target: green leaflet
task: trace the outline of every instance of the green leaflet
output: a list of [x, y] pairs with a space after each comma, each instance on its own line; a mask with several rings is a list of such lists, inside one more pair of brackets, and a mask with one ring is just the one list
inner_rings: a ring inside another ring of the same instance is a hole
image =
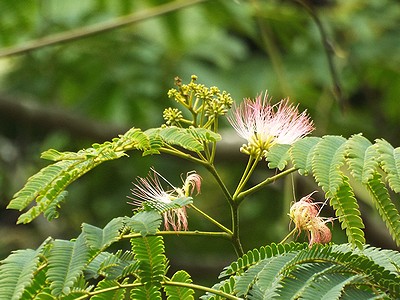
[[36, 250], [28, 249], [16, 251], [0, 262], [0, 293], [1, 299], [20, 299], [23, 293], [25, 288], [33, 284], [36, 276], [35, 274], [39, 261], [41, 255], [45, 246], [51, 241], [51, 238], [47, 238]]
[[290, 145], [282, 144], [275, 144], [275, 145], [271, 147], [267, 154], [266, 160], [269, 162], [268, 165], [269, 168], [277, 168], [281, 171], [285, 168], [289, 160], [290, 159], [289, 154]]
[[222, 271], [219, 277], [220, 279], [229, 275], [240, 274], [251, 266], [257, 263], [261, 260], [274, 256], [278, 254], [284, 253], [291, 249], [291, 250], [296, 249], [303, 249], [307, 247], [307, 244], [303, 243], [304, 244], [297, 243], [281, 244], [277, 244], [273, 243], [269, 245], [261, 247], [258, 249], [254, 249], [249, 251], [229, 266], [225, 268], [223, 272]]
[[345, 145], [346, 139], [340, 136], [324, 136], [314, 148], [312, 163], [312, 171], [316, 181], [322, 188], [328, 198], [332, 197], [342, 183], [342, 174], [340, 167], [344, 165]]
[[119, 240], [121, 235], [120, 231], [124, 225], [124, 218], [119, 217], [113, 219], [102, 229], [92, 225], [84, 223], [82, 225], [82, 233], [85, 239], [87, 245], [92, 249], [96, 250], [100, 250], [104, 249], [108, 247], [113, 243]]
[[386, 141], [382, 139], [378, 139], [380, 140], [376, 140], [376, 148], [380, 155], [380, 160], [381, 166], [387, 175], [387, 179], [390, 187], [394, 191], [399, 194], [400, 190], [400, 148], [395, 148]]
[[145, 209], [157, 211], [157, 212], [161, 213], [165, 212], [169, 210], [175, 209], [186, 206], [194, 202], [192, 197], [180, 197], [168, 203], [163, 202], [156, 199], [149, 199], [143, 202], [143, 206]]
[[366, 185], [368, 190], [375, 205], [381, 217], [385, 223], [391, 235], [398, 246], [400, 245], [400, 216], [399, 212], [396, 207], [392, 202], [389, 194], [387, 189], [385, 185], [381, 180], [382, 176], [378, 173], [375, 173], [373, 177], [368, 181]]
[[162, 220], [160, 213], [156, 211], [140, 211], [130, 218], [125, 218], [125, 225], [135, 232], [139, 233], [143, 236], [150, 235], [154, 235], [160, 227]]
[[200, 152], [204, 150], [204, 143], [207, 143], [219, 141], [222, 137], [220, 135], [210, 130], [203, 128], [197, 128], [193, 127], [187, 128], [182, 128], [174, 126], [165, 127], [150, 129], [145, 132], [149, 138], [153, 150], [152, 151], [156, 153], [161, 146], [162, 146], [161, 141], [167, 144], [171, 145], [175, 145], [183, 148], [190, 151], [196, 152]]
[[343, 183], [339, 187], [335, 195], [330, 199], [330, 203], [335, 210], [336, 215], [338, 218], [342, 228], [346, 230], [346, 234], [348, 238], [349, 243], [358, 248], [362, 248], [365, 243], [364, 233], [362, 229], [364, 225], [361, 218], [358, 204], [350, 185], [349, 185], [347, 177], [343, 175]]
[[131, 238], [132, 249], [135, 254], [135, 258], [138, 262], [139, 266], [139, 280], [144, 285], [133, 289], [131, 296], [135, 294], [136, 299], [143, 299], [140, 297], [151, 297], [146, 299], [161, 299], [161, 292], [160, 294], [161, 283], [164, 278], [167, 266], [167, 260], [164, 254], [164, 247], [163, 238], [160, 236], [148, 236], [140, 238]]
[[25, 287], [29, 285], [34, 275], [33, 273], [38, 263], [39, 259], [37, 251], [29, 249], [23, 250], [18, 250], [14, 252], [9, 256], [1, 262], [0, 271], [0, 294], [3, 299], [19, 299], [23, 293]]
[[[194, 292], [192, 289], [184, 287], [178, 286], [168, 285], [168, 283], [164, 286], [164, 290], [167, 296], [167, 300], [193, 300], [194, 298], [193, 296]], [[177, 271], [172, 277], [170, 281], [172, 282], [191, 283], [192, 281], [189, 274], [182, 270], [181, 271]]]
[[365, 276], [356, 274], [352, 276], [348, 276], [347, 274], [341, 274], [333, 269], [329, 269], [325, 272], [320, 272], [319, 276], [309, 285], [308, 289], [305, 289], [302, 295], [302, 299], [308, 299], [310, 300], [315, 299], [315, 294], [323, 295], [323, 298], [319, 299], [340, 299], [343, 294], [346, 287], [362, 282]]
[[378, 167], [378, 157], [376, 147], [372, 145], [370, 141], [361, 135], [353, 135], [347, 142], [346, 157], [349, 168], [352, 176], [358, 181], [362, 183], [365, 183], [372, 178]]
[[[227, 279], [222, 281], [222, 282], [215, 284], [212, 288], [216, 290], [219, 290], [228, 294], [235, 295], [235, 291], [234, 291], [236, 283], [235, 278], [236, 277], [230, 277]], [[206, 294], [201, 296], [200, 299], [205, 300], [224, 300], [227, 298], [208, 292]]]
[[49, 287], [46, 282], [46, 272], [45, 270], [41, 270], [38, 272], [36, 272], [31, 283], [25, 290], [21, 298], [19, 299], [38, 299], [36, 300], [45, 299], [54, 299], [56, 298], [51, 295], [51, 291]]
[[306, 137], [299, 140], [293, 144], [290, 150], [290, 154], [294, 167], [296, 167], [301, 175], [307, 176], [312, 169], [312, 159], [315, 147], [319, 142], [322, 138], [314, 137]]
[[82, 273], [87, 264], [90, 257], [89, 249], [86, 245], [83, 233], [75, 241], [55, 240], [54, 242], [48, 258], [48, 264], [47, 277], [51, 284], [52, 294], [57, 296], [70, 293], [72, 288]]

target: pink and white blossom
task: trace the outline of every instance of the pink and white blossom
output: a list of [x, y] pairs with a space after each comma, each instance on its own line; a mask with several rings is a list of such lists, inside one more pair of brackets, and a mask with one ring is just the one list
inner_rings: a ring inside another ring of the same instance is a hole
[[228, 120], [232, 126], [240, 136], [248, 141], [248, 145], [242, 146], [242, 151], [249, 154], [253, 154], [252, 150], [267, 151], [274, 143], [283, 144], [291, 144], [310, 133], [314, 130], [313, 123], [306, 111], [299, 113], [298, 106], [289, 103], [288, 99], [282, 100], [278, 103], [274, 105], [270, 105], [270, 101], [266, 92], [263, 98], [261, 93], [256, 99], [247, 98], [239, 105], [233, 105], [232, 113], [228, 116]]
[[[140, 209], [146, 206], [157, 210], [162, 211], [162, 215], [164, 220], [164, 226], [166, 230], [169, 230], [170, 226], [176, 231], [184, 230], [188, 230], [188, 225], [186, 208], [182, 207], [164, 210], [165, 204], [173, 203], [176, 199], [192, 195], [195, 190], [199, 193], [201, 185], [201, 176], [193, 171], [189, 173], [183, 184], [182, 188], [176, 188], [157, 172], [153, 168], [146, 178], [138, 177], [133, 189], [131, 189], [133, 197], [127, 197], [132, 200], [131, 204], [136, 206]], [[172, 188], [169, 190], [165, 190], [160, 181], [159, 176]]]

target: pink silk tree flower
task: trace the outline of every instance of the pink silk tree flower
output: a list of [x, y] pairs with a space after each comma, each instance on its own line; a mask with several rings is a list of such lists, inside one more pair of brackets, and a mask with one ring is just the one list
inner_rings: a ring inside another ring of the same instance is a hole
[[245, 98], [243, 102], [239, 105], [233, 104], [232, 112], [228, 117], [228, 121], [241, 137], [247, 140], [248, 144], [242, 146], [241, 151], [247, 154], [257, 156], [265, 156], [270, 147], [276, 143], [281, 144], [292, 144], [299, 139], [305, 136], [314, 130], [313, 123], [306, 111], [299, 113], [298, 106], [289, 103], [288, 99], [282, 100], [278, 103], [274, 105], [270, 105], [270, 101], [266, 92], [263, 98], [261, 93], [256, 99]]
[[[199, 194], [201, 185], [201, 176], [197, 174], [193, 171], [189, 173], [183, 184], [182, 188], [176, 188], [157, 172], [153, 168], [146, 178], [137, 177], [137, 183], [133, 183], [135, 187], [131, 190], [133, 197], [127, 197], [133, 200], [130, 204], [137, 206], [140, 210], [147, 206], [163, 212], [162, 213], [164, 221], [164, 226], [166, 230], [170, 230], [170, 225], [175, 231], [186, 230], [188, 229], [188, 225], [186, 208], [182, 207], [165, 210], [163, 208], [166, 204], [170, 204], [177, 199], [190, 196], [196, 190]], [[159, 176], [172, 188], [169, 190], [165, 190], [160, 181]]]
[[310, 246], [317, 242], [322, 244], [330, 242], [332, 236], [330, 230], [326, 224], [327, 222], [331, 222], [333, 218], [323, 218], [319, 216], [321, 210], [318, 204], [313, 202], [312, 196], [313, 192], [293, 204], [290, 209], [289, 215], [291, 219], [295, 224], [295, 228], [299, 233], [299, 235], [302, 230], [307, 231]]

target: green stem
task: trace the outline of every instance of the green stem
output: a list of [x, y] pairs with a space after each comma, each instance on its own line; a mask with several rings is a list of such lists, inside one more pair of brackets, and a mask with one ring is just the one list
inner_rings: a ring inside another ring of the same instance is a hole
[[208, 165], [207, 161], [200, 159], [194, 157], [189, 154], [178, 150], [172, 147], [169, 148], [163, 147], [158, 150], [161, 152], [175, 156], [192, 162], [197, 163], [201, 165], [206, 166]]
[[[169, 235], [186, 236], [197, 236], [216, 237], [230, 240], [232, 239], [232, 235], [225, 232], [210, 232], [200, 231], [194, 230], [196, 231], [159, 231], [154, 235], [161, 236]], [[121, 238], [124, 239], [138, 238], [142, 237], [142, 235], [138, 233], [130, 233], [132, 234], [127, 234], [122, 236]]]
[[203, 166], [212, 174], [215, 180], [216, 180], [222, 191], [229, 204], [231, 205], [234, 203], [233, 200], [232, 196], [222, 180], [215, 168], [213, 164], [206, 163], [202, 162]]
[[295, 228], [289, 232], [279, 244], [281, 244], [285, 243], [287, 239], [295, 233], [297, 229]]
[[[232, 196], [219, 175], [213, 164], [206, 161], [195, 158], [188, 154], [172, 149], [165, 148], [161, 148], [160, 151], [171, 154], [202, 165], [211, 173], [217, 182], [226, 198], [231, 209], [232, 227], [232, 233], [230, 236], [225, 230], [224, 234], [229, 237], [238, 256], [242, 256], [244, 253], [241, 243], [239, 235], [239, 219], [238, 204], [233, 200]], [[188, 233], [180, 232], [186, 234]]]
[[[215, 163], [214, 162], [215, 157], [216, 153], [216, 147], [217, 143], [215, 140], [212, 144], [211, 156], [209, 161], [210, 161], [211, 164]], [[215, 133], [218, 133], [218, 117], [214, 119], [214, 127], [213, 129]]]
[[[214, 289], [199, 285], [190, 283], [179, 282], [169, 281], [162, 281], [160, 285], [166, 285], [183, 287], [198, 290], [215, 294], [220, 296], [226, 299], [237, 300], [242, 299], [232, 295], [231, 295], [220, 290]], [[85, 295], [76, 298], [76, 300], [80, 300], [85, 299], [89, 297], [120, 289], [131, 289], [137, 287], [144, 286], [146, 283], [131, 283], [129, 284], [119, 284], [115, 286], [98, 290], [91, 292], [89, 292]]]
[[337, 69], [336, 68], [333, 57], [334, 53], [334, 49], [331, 41], [329, 41], [327, 33], [317, 12], [313, 7], [313, 6], [302, 0], [294, 0], [298, 3], [303, 6], [310, 15], [314, 21], [319, 31], [321, 39], [325, 52], [327, 59], [329, 69], [333, 85], [333, 92], [336, 99], [340, 107], [340, 109], [344, 110], [346, 105]]
[[231, 235], [233, 234], [231, 230], [227, 228], [216, 220], [195, 206], [196, 205], [191, 204], [190, 207], [194, 209], [194, 210], [200, 214], [206, 219], [208, 220], [215, 225], [225, 232]]
[[280, 178], [285, 176], [297, 170], [297, 168], [293, 167], [291, 168], [286, 170], [274, 176], [268, 178], [256, 185], [252, 187], [245, 191], [244, 191], [237, 195], [235, 199], [236, 202], [241, 203], [245, 197], [259, 190], [265, 186], [275, 181]]
[[223, 291], [210, 288], [203, 286], [190, 283], [181, 282], [169, 281], [165, 281], [160, 284], [167, 285], [176, 286], [189, 288], [199, 290], [206, 292], [208, 292], [222, 297], [225, 299], [238, 300], [242, 299], [224, 292]]
[[280, 53], [279, 49], [276, 45], [278, 44], [273, 40], [273, 32], [270, 25], [267, 23], [267, 19], [262, 17], [260, 14], [263, 11], [261, 7], [263, 1], [258, 0], [254, 0], [250, 2], [253, 4], [255, 13], [255, 20], [259, 28], [260, 32], [260, 39], [263, 44], [268, 55], [274, 71], [277, 77], [277, 81], [281, 90], [282, 94], [287, 95], [291, 95], [290, 89], [290, 85], [287, 79], [285, 72], [282, 56]]
[[232, 203], [234, 204], [230, 206], [231, 210], [232, 222], [232, 231], [233, 233], [232, 238], [232, 242], [235, 250], [238, 257], [240, 257], [244, 255], [244, 251], [242, 246], [241, 243], [239, 232], [239, 213], [238, 206], [236, 203]]
[[213, 164], [205, 164], [205, 166], [209, 172], [213, 175], [223, 192], [227, 200], [231, 210], [232, 233], [231, 240], [236, 253], [240, 258], [244, 253], [243, 248], [241, 244], [239, 233], [239, 219], [238, 204], [233, 200], [232, 196], [226, 187], [215, 168]]
[[253, 167], [255, 163], [252, 157], [253, 156], [249, 156], [249, 159], [244, 172], [238, 184], [235, 192], [233, 196], [234, 201], [239, 193], [240, 193], [244, 186], [247, 182], [250, 176], [247, 176], [250, 174], [250, 170], [254, 168], [255, 167]]

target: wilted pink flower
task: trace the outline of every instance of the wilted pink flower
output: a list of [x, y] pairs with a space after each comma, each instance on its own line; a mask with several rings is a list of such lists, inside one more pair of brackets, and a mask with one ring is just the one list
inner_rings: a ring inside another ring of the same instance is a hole
[[283, 144], [291, 144], [308, 134], [314, 130], [313, 123], [305, 111], [301, 113], [298, 112], [298, 106], [291, 105], [288, 99], [282, 100], [275, 105], [271, 105], [266, 92], [263, 98], [261, 93], [255, 100], [247, 98], [238, 106], [234, 104], [232, 113], [227, 119], [240, 136], [247, 140], [248, 144], [243, 146], [241, 150], [246, 153], [251, 155], [255, 155], [261, 151], [263, 156], [274, 143]]
[[325, 223], [332, 221], [331, 217], [327, 219], [320, 217], [319, 218], [320, 208], [318, 204], [313, 202], [312, 196], [313, 192], [293, 204], [290, 209], [289, 215], [299, 233], [303, 230], [307, 231], [310, 246], [316, 243], [326, 243], [330, 242], [331, 238], [331, 232]]
[[330, 221], [329, 219], [325, 220], [319, 217], [312, 219], [312, 225], [310, 225], [309, 234], [309, 244], [310, 246], [314, 244], [315, 243], [319, 243], [323, 244], [327, 243], [331, 241], [332, 235], [330, 230], [326, 224], [326, 223]]
[[[162, 211], [164, 222], [164, 227], [168, 230], [171, 225], [174, 231], [188, 230], [188, 225], [186, 208], [182, 207], [165, 210], [165, 204], [169, 204], [179, 198], [190, 196], [196, 188], [198, 194], [200, 191], [201, 181], [201, 177], [193, 171], [194, 172], [189, 173], [183, 184], [182, 188], [176, 188], [157, 172], [153, 168], [146, 178], [137, 177], [137, 183], [134, 183], [134, 187], [131, 191], [134, 197], [128, 197], [133, 200], [130, 204], [132, 204], [141, 208], [147, 206], [157, 210]], [[159, 175], [172, 189], [170, 190], [164, 190], [159, 179]]]

